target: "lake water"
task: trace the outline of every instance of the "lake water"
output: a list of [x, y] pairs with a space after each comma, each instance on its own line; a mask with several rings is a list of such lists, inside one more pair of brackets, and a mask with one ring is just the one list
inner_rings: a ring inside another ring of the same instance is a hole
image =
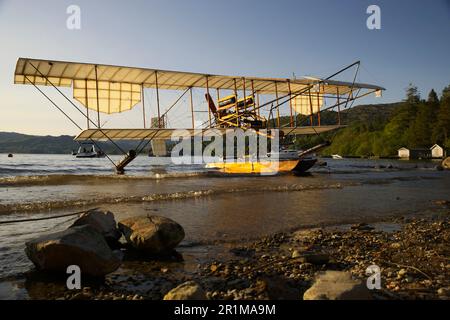
[[[112, 211], [118, 220], [134, 215], [153, 214], [166, 216], [178, 222], [185, 228], [186, 236], [183, 244], [191, 246], [256, 238], [271, 233], [305, 227], [379, 220], [388, 216], [418, 213], [433, 209], [432, 200], [450, 199], [450, 172], [434, 169], [438, 162], [428, 161], [416, 161], [345, 159], [341, 160], [323, 159], [328, 165], [312, 167], [309, 175], [299, 177], [288, 174], [276, 176], [226, 176], [204, 169], [202, 165], [182, 166], [172, 164], [170, 158], [152, 158], [140, 156], [128, 166], [126, 175], [118, 176], [113, 173], [110, 162], [106, 158], [96, 159], [77, 159], [70, 155], [15, 155], [12, 159], [0, 153], [0, 221], [49, 216], [99, 207]], [[0, 282], [7, 277], [16, 277], [33, 268], [23, 251], [26, 241], [44, 234], [65, 229], [74, 221], [71, 217], [12, 224], [0, 224]], [[112, 156], [116, 162], [120, 158]]]

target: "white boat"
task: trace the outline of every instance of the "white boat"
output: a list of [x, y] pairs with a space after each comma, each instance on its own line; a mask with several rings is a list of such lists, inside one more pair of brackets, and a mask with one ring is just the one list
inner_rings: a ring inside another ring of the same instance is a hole
[[333, 154], [332, 157], [334, 159], [343, 159], [343, 157], [337, 154]]
[[105, 153], [100, 150], [97, 150], [97, 149], [93, 143], [82, 142], [79, 147], [78, 152], [75, 154], [76, 158], [96, 158], [105, 157]]

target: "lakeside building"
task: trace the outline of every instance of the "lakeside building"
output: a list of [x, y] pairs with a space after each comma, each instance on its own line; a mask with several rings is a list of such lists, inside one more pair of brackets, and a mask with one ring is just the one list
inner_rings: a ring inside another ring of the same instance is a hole
[[437, 144], [435, 144], [429, 149], [431, 150], [431, 154], [432, 158], [444, 158], [446, 155], [446, 151], [444, 148]]
[[431, 157], [431, 150], [426, 148], [409, 148], [403, 147], [399, 149], [398, 150], [398, 157], [404, 159], [430, 159]]
[[446, 155], [446, 151], [444, 148], [437, 144], [434, 145], [428, 149], [429, 148], [409, 148], [403, 147], [398, 149], [398, 158], [405, 159], [423, 159], [440, 158], [444, 158]]

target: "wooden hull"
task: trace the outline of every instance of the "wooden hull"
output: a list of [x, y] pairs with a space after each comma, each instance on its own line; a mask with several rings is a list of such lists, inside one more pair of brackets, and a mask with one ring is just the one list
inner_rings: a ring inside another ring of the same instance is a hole
[[292, 159], [290, 160], [269, 161], [241, 162], [224, 162], [210, 163], [205, 166], [208, 168], [214, 168], [219, 170], [220, 172], [232, 174], [273, 174], [291, 171], [297, 173], [301, 173], [306, 171], [314, 165], [317, 160], [315, 159]]

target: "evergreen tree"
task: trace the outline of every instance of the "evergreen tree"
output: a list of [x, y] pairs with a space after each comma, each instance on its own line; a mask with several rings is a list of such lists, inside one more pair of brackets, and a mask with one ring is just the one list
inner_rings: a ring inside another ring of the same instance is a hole
[[406, 102], [415, 104], [420, 102], [420, 94], [418, 88], [411, 83], [410, 83], [408, 87], [406, 89]]
[[439, 99], [436, 92], [435, 93], [434, 89], [431, 89], [430, 93], [429, 93], [427, 102], [431, 104], [437, 104], [439, 103]]
[[406, 98], [404, 104], [397, 111], [395, 115], [389, 123], [395, 130], [389, 134], [392, 141], [393, 145], [399, 145], [393, 141], [396, 140], [404, 145], [411, 146], [418, 146], [420, 142], [417, 138], [416, 132], [417, 132], [415, 120], [419, 107], [420, 99], [420, 95], [417, 87], [411, 84], [410, 84], [406, 90]]
[[438, 97], [433, 88], [428, 95], [427, 105], [427, 109], [428, 113], [427, 116], [429, 123], [429, 133], [431, 137], [430, 138], [430, 144], [434, 144], [437, 143], [434, 133], [434, 127], [436, 126], [438, 111], [439, 113], [440, 102]]
[[436, 118], [436, 114], [439, 108], [439, 100], [436, 92], [432, 89], [429, 94], [427, 102], [420, 102], [417, 106], [417, 113], [414, 118], [414, 122], [410, 131], [409, 144], [412, 147], [422, 147], [426, 148], [431, 146], [435, 142], [433, 138], [433, 127], [435, 126]]
[[360, 116], [346, 128], [338, 132], [334, 138], [331, 146], [324, 152], [330, 154], [336, 153], [344, 155], [366, 156], [370, 155], [383, 156], [395, 156], [399, 147], [420, 147], [429, 148], [432, 144], [437, 143], [450, 149], [450, 85], [444, 88], [440, 100], [434, 90], [430, 90], [427, 101], [421, 100], [417, 87], [410, 85], [406, 91], [406, 99], [394, 109], [389, 118], [382, 119], [378, 122], [373, 122], [372, 115]]
[[430, 147], [432, 144], [432, 115], [429, 103], [420, 103], [418, 106], [418, 111], [414, 121], [413, 129], [414, 133], [412, 136], [411, 147]]
[[391, 119], [385, 126], [383, 130], [383, 138], [385, 142], [386, 147], [389, 153], [393, 153], [397, 149], [400, 147], [409, 145], [409, 140], [411, 140], [412, 132], [415, 132], [410, 127], [413, 123], [414, 116], [415, 114], [414, 105], [405, 102], [405, 103], [398, 107], [395, 111]]
[[441, 99], [439, 109], [437, 116], [437, 120], [433, 131], [433, 135], [435, 142], [450, 148], [450, 85], [443, 90]]
[[448, 85], [448, 86], [444, 88], [442, 92], [442, 96], [441, 99], [446, 99], [450, 98], [450, 85]]

